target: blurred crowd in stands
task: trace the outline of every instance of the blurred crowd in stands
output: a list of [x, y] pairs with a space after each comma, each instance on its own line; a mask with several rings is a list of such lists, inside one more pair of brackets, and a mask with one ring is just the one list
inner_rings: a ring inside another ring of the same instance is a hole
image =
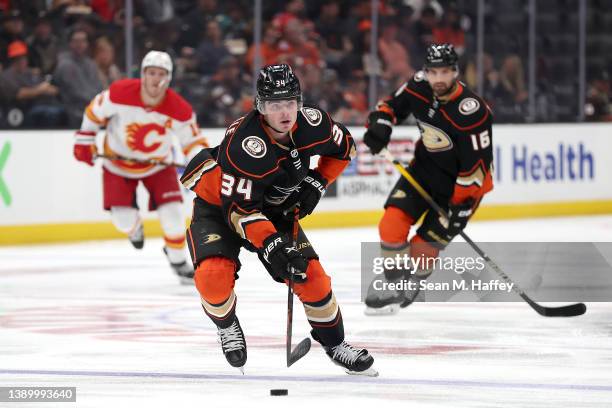
[[[172, 86], [194, 106], [201, 126], [223, 127], [253, 107], [253, 66], [256, 59], [253, 38], [253, 0], [134, 0], [133, 30], [134, 54], [132, 66], [125, 67], [125, 0], [0, 0], [0, 128], [78, 128], [84, 107], [95, 95], [117, 79], [139, 75], [139, 62], [147, 51], [154, 49], [169, 52], [175, 64]], [[379, 0], [378, 53], [374, 59], [371, 53], [371, 2], [367, 0], [264, 0], [260, 63], [288, 62], [301, 79], [305, 102], [321, 106], [345, 124], [363, 125], [368, 111], [368, 81], [375, 74], [379, 98], [390, 93], [421, 67], [426, 45], [432, 42], [451, 42], [460, 55], [461, 79], [477, 90], [475, 14], [476, 0]], [[493, 108], [497, 122], [523, 122], [528, 120], [527, 52], [524, 8], [513, 21], [512, 12], [489, 7], [487, 11], [483, 95]], [[557, 37], [539, 36], [537, 67], [537, 121], [573, 120], [577, 117], [576, 74], [572, 66], [558, 75], [553, 46]], [[609, 59], [588, 68], [586, 119], [596, 121], [612, 120]], [[518, 32], [508, 32], [505, 24], [516, 24]], [[575, 62], [575, 50], [566, 48], [565, 52]], [[603, 40], [612, 39], [612, 33], [603, 31]], [[557, 108], [567, 102], [567, 111]], [[509, 2], [526, 4], [525, 0]]]

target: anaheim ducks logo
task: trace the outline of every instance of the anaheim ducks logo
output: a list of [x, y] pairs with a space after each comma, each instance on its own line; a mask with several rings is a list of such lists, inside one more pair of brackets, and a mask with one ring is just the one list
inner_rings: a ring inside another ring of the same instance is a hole
[[165, 136], [166, 130], [163, 126], [153, 123], [144, 124], [132, 123], [126, 127], [127, 138], [126, 142], [128, 147], [133, 150], [147, 153], [151, 153], [157, 150], [162, 144], [161, 140], [155, 138], [151, 141], [148, 137], [151, 133], [157, 133], [158, 136]]
[[218, 234], [208, 234], [203, 237], [202, 244], [208, 244], [217, 241], [221, 240], [222, 237]]
[[449, 150], [453, 148], [453, 143], [451, 139], [445, 132], [440, 129], [436, 127], [423, 122], [418, 122], [418, 126], [420, 130], [421, 134], [422, 141], [427, 150], [431, 152], [437, 152]]
[[407, 196], [406, 192], [402, 191], [404, 190], [395, 190], [391, 197], [393, 198], [400, 199], [406, 198]]

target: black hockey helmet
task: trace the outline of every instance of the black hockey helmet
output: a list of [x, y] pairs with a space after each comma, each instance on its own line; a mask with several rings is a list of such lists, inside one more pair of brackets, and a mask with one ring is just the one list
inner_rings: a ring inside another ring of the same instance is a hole
[[302, 105], [302, 95], [299, 81], [293, 72], [290, 66], [286, 64], [265, 65], [260, 71], [256, 84], [257, 92], [255, 100], [256, 108], [263, 113], [263, 102], [273, 100], [296, 99], [298, 103], [298, 110]]
[[447, 44], [432, 44], [427, 48], [424, 69], [438, 67], [451, 67], [456, 70], [458, 70], [458, 56], [452, 44], [445, 43]]

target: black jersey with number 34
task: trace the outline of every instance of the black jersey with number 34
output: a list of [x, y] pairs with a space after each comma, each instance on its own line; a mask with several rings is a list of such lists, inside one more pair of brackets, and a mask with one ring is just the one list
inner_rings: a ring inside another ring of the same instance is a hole
[[298, 113], [296, 122], [289, 134], [289, 138], [283, 143], [277, 141], [268, 133], [264, 124], [264, 117], [255, 110], [233, 122], [226, 131], [224, 139], [218, 147], [201, 153], [190, 162], [181, 180], [183, 184], [198, 194], [196, 199], [220, 207], [222, 215], [229, 227], [259, 248], [265, 238], [276, 231], [271, 219], [290, 207], [301, 182], [308, 174], [312, 156], [321, 156], [315, 169], [330, 185], [347, 166], [355, 152], [354, 142], [346, 127], [333, 121], [327, 112], [312, 106], [304, 106]]
[[484, 101], [460, 82], [456, 81], [456, 88], [443, 102], [435, 97], [423, 71], [419, 71], [408, 82], [404, 84], [389, 98], [379, 103], [376, 109], [391, 115], [394, 123], [401, 123], [412, 113], [416, 119], [421, 136], [415, 148], [415, 157], [411, 167], [418, 177], [426, 182], [428, 188], [438, 197], [446, 197], [450, 202], [459, 203], [471, 199], [476, 201], [493, 188], [491, 173], [493, 156], [492, 151], [492, 113]]

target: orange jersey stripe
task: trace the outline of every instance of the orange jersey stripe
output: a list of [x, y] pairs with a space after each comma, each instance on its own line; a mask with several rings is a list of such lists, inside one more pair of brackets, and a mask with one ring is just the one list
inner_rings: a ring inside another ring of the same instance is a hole
[[104, 126], [106, 122], [105, 120], [97, 117], [93, 112], [92, 108], [93, 100], [87, 107], [85, 111], [87, 118], [93, 122], [101, 126]]

